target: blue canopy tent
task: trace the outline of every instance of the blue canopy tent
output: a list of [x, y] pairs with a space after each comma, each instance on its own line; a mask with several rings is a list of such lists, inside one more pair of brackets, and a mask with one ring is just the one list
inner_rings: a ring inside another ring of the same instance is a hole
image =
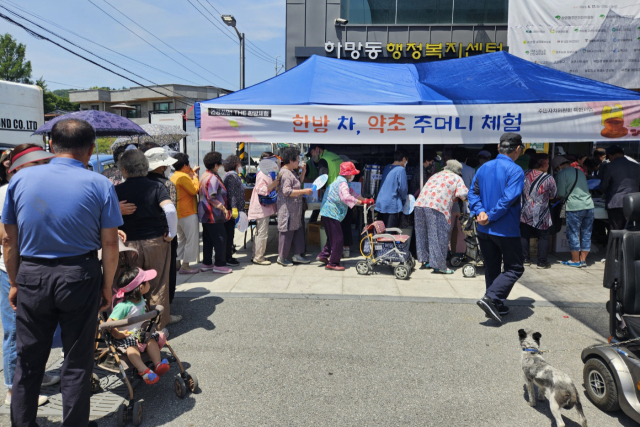
[[437, 62], [410, 64], [378, 64], [313, 56], [302, 64], [274, 78], [226, 96], [198, 103], [195, 108], [196, 126], [202, 128], [202, 140], [241, 142], [273, 142], [347, 144], [422, 144], [497, 143], [502, 132], [520, 132], [526, 142], [596, 141], [604, 139], [631, 138], [636, 132], [629, 132], [634, 119], [640, 119], [640, 93], [559, 71], [516, 57], [505, 52], [499, 52], [471, 57]]

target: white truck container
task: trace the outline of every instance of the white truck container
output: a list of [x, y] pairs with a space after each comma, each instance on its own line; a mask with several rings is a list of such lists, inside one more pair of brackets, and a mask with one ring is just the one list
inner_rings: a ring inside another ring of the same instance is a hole
[[30, 136], [34, 131], [44, 123], [44, 117], [43, 96], [42, 89], [38, 86], [4, 81], [0, 81], [0, 147], [14, 147], [23, 143], [31, 143], [43, 145], [43, 140], [42, 136]]

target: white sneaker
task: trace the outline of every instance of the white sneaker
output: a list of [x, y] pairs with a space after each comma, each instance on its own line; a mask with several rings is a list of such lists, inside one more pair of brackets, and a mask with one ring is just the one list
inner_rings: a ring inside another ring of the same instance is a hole
[[295, 255], [292, 257], [292, 261], [295, 263], [305, 264], [309, 264], [310, 262], [310, 260], [299, 255]]
[[44, 387], [56, 384], [61, 381], [60, 380], [60, 376], [57, 376], [49, 375], [45, 373], [43, 379], [42, 386], [44, 386]]
[[[48, 397], [46, 396], [40, 395], [38, 398], [38, 406], [42, 406], [48, 402]], [[10, 406], [11, 404], [11, 393], [9, 392], [8, 391], [4, 402], [6, 406]]]

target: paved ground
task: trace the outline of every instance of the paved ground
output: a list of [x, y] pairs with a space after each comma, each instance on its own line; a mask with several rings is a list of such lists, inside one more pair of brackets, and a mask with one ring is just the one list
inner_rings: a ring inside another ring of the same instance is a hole
[[[265, 267], [249, 264], [251, 244], [237, 254], [243, 265], [226, 277], [204, 272], [193, 276], [180, 276], [177, 297], [172, 311], [185, 315], [185, 321], [171, 327], [171, 342], [181, 358], [199, 378], [202, 391], [181, 401], [174, 395], [172, 378], [165, 378], [157, 386], [140, 386], [137, 396], [145, 401], [145, 426], [187, 426], [208, 425], [237, 426], [310, 425], [326, 426], [413, 425], [516, 426], [553, 425], [546, 403], [530, 409], [525, 400], [516, 332], [521, 327], [536, 327], [542, 334], [543, 347], [551, 350], [546, 359], [569, 374], [583, 393], [581, 349], [606, 340], [607, 320], [604, 304], [609, 294], [602, 286], [602, 254], [593, 255], [589, 269], [574, 269], [559, 265], [560, 258], [553, 257], [554, 267], [548, 271], [528, 268], [512, 293], [513, 313], [501, 328], [485, 318], [474, 302], [484, 291], [484, 276], [466, 280], [459, 272], [449, 277], [418, 269], [408, 281], [397, 281], [388, 268], [380, 267], [374, 276], [358, 276], [354, 267], [357, 257], [346, 261], [347, 271], [338, 273], [313, 265], [286, 268], [276, 265]], [[601, 413], [583, 396], [585, 412], [591, 426], [629, 426], [635, 424], [624, 415]], [[59, 425], [58, 418], [39, 418], [40, 426]], [[566, 426], [577, 426], [575, 412], [566, 412]], [[98, 419], [100, 426], [116, 426], [115, 417]], [[0, 415], [0, 426], [9, 425], [8, 417]], [[268, 248], [274, 254], [275, 232]], [[308, 248], [313, 256], [320, 248]]]
[[[499, 328], [472, 304], [448, 304], [370, 301], [233, 298], [209, 298], [191, 299], [179, 298], [175, 310], [186, 314], [186, 320], [173, 327], [172, 344], [199, 378], [202, 392], [181, 401], [175, 395], [169, 377], [152, 387], [140, 386], [137, 396], [145, 400], [145, 426], [296, 426], [300, 425], [329, 426], [508, 426], [553, 425], [546, 402], [531, 409], [526, 403], [517, 340], [517, 328], [531, 326], [541, 331], [543, 348], [551, 350], [546, 360], [570, 374], [583, 394], [581, 353], [582, 347], [604, 341], [606, 312], [594, 308], [516, 307], [507, 324]], [[623, 414], [606, 414], [596, 409], [583, 395], [585, 412], [591, 426], [634, 426]], [[565, 411], [566, 426], [577, 427], [575, 412]], [[116, 426], [114, 416], [98, 420], [100, 426]], [[59, 419], [39, 419], [40, 426], [55, 426]], [[8, 425], [7, 417], [1, 417], [1, 425]]]
[[[246, 296], [287, 296], [277, 294], [302, 295], [332, 295], [369, 297], [374, 296], [407, 297], [425, 300], [447, 300], [455, 302], [477, 299], [484, 294], [485, 286], [482, 268], [478, 269], [478, 275], [474, 278], [464, 278], [460, 268], [452, 275], [433, 274], [431, 270], [415, 270], [409, 280], [396, 280], [390, 267], [382, 266], [376, 268], [375, 274], [367, 276], [358, 275], [355, 269], [356, 261], [364, 259], [354, 247], [352, 251], [353, 256], [342, 263], [348, 268], [343, 272], [328, 271], [319, 262], [291, 267], [283, 267], [275, 263], [276, 255], [266, 257], [274, 263], [268, 267], [251, 264], [252, 242], [247, 242], [247, 250], [243, 248], [243, 236], [236, 235], [235, 242], [239, 249], [236, 256], [242, 263], [232, 274], [222, 276], [209, 272], [178, 276], [178, 292], [188, 292], [189, 297], [207, 294], [223, 295], [240, 293]], [[600, 262], [603, 253], [589, 255], [589, 268], [578, 269], [561, 265], [560, 261], [568, 259], [568, 253], [549, 256], [549, 260], [553, 265], [551, 269], [539, 270], [534, 266], [526, 268], [525, 273], [512, 292], [511, 299], [528, 305], [533, 300], [538, 305], [555, 305], [578, 304], [599, 306], [608, 299], [608, 291], [602, 287], [604, 264]], [[267, 255], [277, 253], [277, 230], [275, 226], [271, 226]], [[308, 246], [309, 257], [314, 260], [321, 248]]]

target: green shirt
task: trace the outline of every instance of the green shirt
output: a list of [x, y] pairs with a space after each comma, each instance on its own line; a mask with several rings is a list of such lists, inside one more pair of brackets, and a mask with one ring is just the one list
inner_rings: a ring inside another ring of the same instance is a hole
[[[592, 209], [594, 208], [594, 204], [590, 194], [587, 182], [585, 175], [581, 171], [577, 171], [578, 180], [566, 203], [566, 211], [576, 211]], [[572, 167], [568, 167], [559, 172], [556, 178], [557, 186], [557, 197], [563, 197], [568, 194], [576, 180], [576, 170]]]
[[143, 297], [140, 302], [136, 304], [130, 301], [124, 301], [117, 304], [114, 308], [109, 318], [116, 320], [120, 320], [128, 318], [132, 308], [136, 308], [142, 312], [137, 314], [143, 314], [145, 311], [145, 301]]
[[519, 166], [525, 171], [529, 169], [530, 156], [528, 154], [524, 154], [520, 156], [519, 156], [515, 163]]
[[[328, 166], [328, 180], [326, 184], [327, 187], [332, 184], [339, 175], [340, 171], [340, 165], [343, 161], [341, 157], [334, 153], [324, 150], [320, 158], [326, 161]], [[313, 180], [318, 177], [319, 173], [312, 159], [307, 161], [307, 171], [306, 178]]]

